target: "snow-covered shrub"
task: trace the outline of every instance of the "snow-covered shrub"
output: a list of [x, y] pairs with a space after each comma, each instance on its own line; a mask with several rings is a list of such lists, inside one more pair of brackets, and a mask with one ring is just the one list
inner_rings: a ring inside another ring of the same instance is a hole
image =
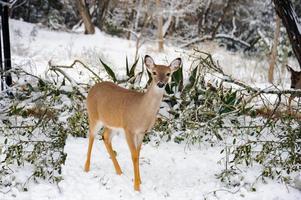
[[[260, 167], [260, 171], [258, 175], [263, 180], [267, 177], [279, 179], [286, 182], [290, 182], [295, 172], [300, 171], [301, 161], [301, 129], [300, 116], [285, 112], [279, 108], [280, 96], [285, 94], [277, 89], [269, 91], [258, 90], [242, 83], [236, 81], [227, 76], [212, 59], [210, 55], [202, 52], [197, 52], [196, 59], [200, 62], [192, 71], [189, 79], [190, 83], [184, 86], [183, 90], [180, 94], [166, 97], [165, 101], [170, 102], [174, 102], [169, 109], [170, 117], [163, 117], [157, 124], [154, 129], [161, 138], [165, 140], [172, 140], [177, 143], [184, 142], [191, 144], [202, 144], [207, 143], [211, 145], [219, 145], [224, 147], [221, 153], [225, 157], [220, 161], [225, 164], [225, 168], [217, 177], [228, 184], [235, 186], [240, 184], [237, 180], [237, 176], [242, 176], [245, 168], [256, 165]], [[266, 105], [264, 101], [266, 93], [278, 95], [278, 100], [268, 108], [262, 109], [258, 105]], [[209, 73], [214, 73], [215, 81], [210, 82], [208, 78]], [[231, 83], [228, 86], [225, 82]]]
[[[86, 114], [81, 111], [84, 109], [84, 96], [79, 90], [78, 86], [65, 86], [65, 79], [60, 78], [54, 79], [43, 79], [28, 73], [20, 69], [16, 69], [12, 72], [16, 80], [19, 76], [20, 78], [7, 95], [3, 90], [0, 102], [0, 119], [0, 149], [1, 153], [0, 162], [0, 182], [1, 187], [8, 187], [20, 185], [26, 191], [26, 183], [32, 179], [36, 181], [42, 178], [52, 182], [59, 182], [61, 179], [62, 166], [65, 162], [67, 154], [64, 151], [65, 142], [68, 135], [85, 137], [87, 130], [87, 119]], [[19, 171], [26, 171], [24, 181], [24, 175], [18, 176]]]
[[69, 127], [68, 127], [70, 132], [69, 132], [72, 136], [77, 137], [86, 137], [86, 133], [89, 128], [88, 125], [88, 117], [86, 112], [78, 111], [75, 112], [75, 113], [68, 118], [68, 123]]

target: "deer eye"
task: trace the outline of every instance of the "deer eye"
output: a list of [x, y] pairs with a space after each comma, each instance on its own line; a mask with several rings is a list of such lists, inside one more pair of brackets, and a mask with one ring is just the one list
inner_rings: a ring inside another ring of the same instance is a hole
[[156, 72], [152, 72], [153, 75], [157, 75], [157, 73]]
[[166, 76], [170, 76], [170, 73], [167, 73]]

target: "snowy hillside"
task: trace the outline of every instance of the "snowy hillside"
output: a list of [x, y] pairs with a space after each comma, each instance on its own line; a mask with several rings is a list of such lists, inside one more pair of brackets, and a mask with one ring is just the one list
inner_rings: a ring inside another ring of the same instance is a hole
[[[226, 199], [231, 200], [235, 199], [254, 200], [301, 200], [301, 191], [275, 180], [267, 179], [266, 183], [257, 180], [257, 175], [260, 167], [256, 164], [246, 169], [242, 169], [244, 176], [237, 180], [238, 186], [229, 189], [215, 177], [224, 167], [220, 152], [222, 148], [218, 145], [213, 147], [206, 145], [187, 146], [185, 143], [177, 144], [173, 142], [162, 142], [157, 146], [153, 141], [142, 146], [140, 166], [142, 182], [140, 193], [133, 191], [133, 170], [130, 152], [122, 134], [113, 138], [113, 146], [117, 153], [117, 157], [123, 171], [121, 176], [116, 175], [111, 161], [102, 141], [96, 139], [92, 153], [91, 172], [85, 173], [83, 169], [88, 143], [88, 139], [68, 137], [65, 148], [67, 159], [62, 171], [63, 179], [58, 185], [40, 181], [39, 183], [29, 182], [28, 191], [21, 191], [16, 188], [0, 191], [0, 199], [7, 200], [19, 199], [24, 200], [63, 200], [76, 199], [80, 200], [107, 199], [155, 200], [164, 199], [176, 200], [189, 199], [193, 200], [204, 199]], [[48, 69], [48, 62], [58, 65], [70, 65], [75, 59], [79, 59], [97, 71], [102, 78], [106, 79], [106, 74], [100, 65], [99, 58], [110, 64], [119, 77], [126, 76], [125, 64], [126, 56], [133, 63], [135, 52], [135, 42], [109, 36], [99, 31], [92, 35], [84, 35], [80, 33], [55, 32], [32, 24], [19, 21], [11, 20], [11, 32], [12, 60], [13, 66], [18, 66], [38, 76], [43, 77]], [[247, 58], [242, 54], [228, 52], [212, 43], [205, 43], [198, 48], [213, 54], [214, 59], [218, 60], [225, 71], [240, 80], [262, 87], [269, 86], [266, 82], [267, 62], [259, 59]], [[192, 61], [188, 57], [192, 52], [172, 46], [166, 46], [164, 53], [157, 53], [155, 44], [145, 43], [139, 51], [140, 58], [146, 54], [152, 55], [156, 62], [165, 64], [177, 57], [182, 57], [184, 65], [184, 76], [188, 74]], [[81, 73], [80, 69], [66, 71], [74, 80], [90, 84], [90, 75], [86, 73]], [[28, 173], [25, 168], [15, 174], [19, 174], [16, 181], [26, 180]], [[283, 81], [280, 87], [289, 88], [289, 81]], [[284, 80], [290, 80], [286, 72], [281, 74]]]
[[[101, 71], [99, 59], [100, 58], [112, 65], [114, 70], [118, 70], [118, 75], [121, 76], [125, 74], [125, 60], [127, 56], [130, 61], [134, 62], [135, 48], [135, 41], [124, 40], [116, 37], [112, 37], [98, 30], [96, 34], [92, 35], [83, 35], [80, 29], [78, 34], [74, 33], [58, 32], [39, 28], [39, 25], [33, 25], [28, 23], [12, 20], [11, 29], [12, 35], [11, 35], [13, 62], [16, 66], [28, 67], [35, 74], [43, 75], [50, 60], [53, 64], [64, 65], [70, 65], [75, 59], [79, 59], [87, 64]], [[214, 59], [218, 61], [223, 69], [231, 75], [240, 80], [251, 83], [258, 86], [267, 87], [267, 73], [268, 63], [265, 57], [254, 59], [240, 53], [234, 53], [228, 52], [214, 43], [209, 42], [207, 43], [202, 43], [198, 48], [203, 51], [211, 53]], [[142, 57], [146, 54], [152, 55], [157, 63], [169, 63], [174, 57], [181, 57], [183, 60], [184, 68], [186, 72], [191, 68], [191, 60], [188, 59], [192, 52], [172, 46], [167, 46], [162, 54], [157, 51], [157, 46], [150, 42], [144, 44], [139, 50], [139, 56]], [[280, 74], [281, 78], [277, 77], [281, 82], [284, 88], [289, 88], [289, 75], [286, 71], [282, 72], [278, 70], [276, 74]], [[289, 60], [289, 66], [295, 66], [295, 61]]]

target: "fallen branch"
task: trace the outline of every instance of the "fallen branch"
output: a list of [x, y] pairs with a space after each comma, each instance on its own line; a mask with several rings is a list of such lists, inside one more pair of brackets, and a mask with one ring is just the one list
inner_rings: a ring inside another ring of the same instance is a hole
[[195, 51], [201, 54], [205, 55], [205, 58], [204, 56], [200, 56], [201, 63], [200, 64], [204, 67], [218, 73], [222, 75], [222, 77], [219, 77], [222, 81], [234, 84], [244, 89], [249, 92], [253, 92], [258, 94], [256, 95], [263, 94], [268, 94], [283, 95], [288, 94], [297, 96], [301, 96], [301, 91], [300, 89], [296, 90], [290, 89], [285, 90], [281, 90], [278, 88], [274, 87], [273, 89], [268, 89], [270, 88], [263, 89], [255, 87], [252, 87], [240, 81], [236, 80], [229, 75], [225, 73], [224, 72], [218, 64], [219, 63], [214, 62], [212, 56], [208, 53], [195, 49]]
[[[75, 64], [79, 63], [80, 64], [86, 69], [94, 75], [99, 81], [103, 81], [95, 72], [81, 61], [79, 60], [74, 60], [74, 61], [70, 66], [58, 65], [52, 65], [51, 61], [48, 62], [48, 64], [50, 68], [50, 70], [54, 70], [59, 71], [64, 75], [65, 75], [67, 74], [61, 72], [63, 71], [58, 69], [60, 68], [73, 68]], [[71, 80], [70, 76], [69, 79], [68, 79], [66, 75], [65, 77], [71, 82], [73, 81], [69, 80], [70, 78]]]
[[220, 39], [227, 39], [240, 44], [246, 48], [250, 48], [252, 46], [249, 43], [242, 40], [236, 37], [230, 36], [232, 35], [222, 34], [216, 34], [214, 38], [212, 36], [208, 35], [203, 36], [202, 38], [195, 38], [191, 40], [188, 43], [180, 45], [180, 48], [183, 48], [191, 45], [197, 43], [209, 40]]

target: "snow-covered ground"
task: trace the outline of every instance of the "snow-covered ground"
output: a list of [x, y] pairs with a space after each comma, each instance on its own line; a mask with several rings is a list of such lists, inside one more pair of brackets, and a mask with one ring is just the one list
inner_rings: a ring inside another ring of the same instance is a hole
[[[44, 182], [37, 183], [29, 183], [28, 192], [22, 192], [14, 189], [6, 194], [0, 193], [0, 199], [7, 200], [13, 199], [36, 200], [77, 199], [81, 200], [106, 199], [194, 199], [236, 199], [297, 200], [301, 199], [301, 192], [289, 186], [270, 180], [265, 184], [258, 182], [254, 185], [256, 191], [252, 192], [250, 187], [255, 181], [258, 170], [256, 166], [246, 171], [245, 179], [240, 181], [241, 187], [227, 188], [214, 176], [225, 167], [219, 163], [221, 158], [220, 147], [208, 147], [204, 145], [188, 147], [184, 144], [166, 143], [162, 142], [158, 147], [150, 142], [142, 147], [140, 167], [142, 179], [141, 192], [133, 192], [133, 170], [129, 151], [125, 141], [122, 136], [113, 138], [113, 146], [118, 154], [117, 158], [123, 171], [121, 176], [116, 175], [112, 164], [101, 140], [95, 141], [92, 157], [91, 170], [88, 174], [83, 171], [88, 141], [87, 139], [68, 137], [65, 150], [68, 155], [65, 166], [63, 166], [63, 180], [57, 185]], [[52, 31], [27, 23], [11, 20], [11, 27], [12, 57], [14, 66], [21, 66], [33, 73], [41, 76], [45, 75], [49, 61], [55, 64], [61, 64], [70, 65], [74, 59], [79, 59], [96, 69], [104, 77], [103, 69], [100, 65], [98, 58], [100, 57], [111, 64], [119, 76], [123, 76], [125, 72], [125, 59], [127, 55], [133, 61], [135, 50], [135, 43], [107, 35], [101, 32], [97, 31], [95, 35], [89, 36], [78, 33], [69, 33]], [[219, 61], [226, 71], [244, 81], [266, 85], [264, 72], [266, 61], [243, 58], [242, 54], [229, 53], [213, 44], [202, 44], [200, 48], [213, 54], [213, 57]], [[187, 56], [190, 52], [168, 46], [163, 53], [156, 52], [156, 44], [146, 43], [139, 51], [139, 55], [149, 54], [159, 63], [166, 63], [179, 56], [183, 58], [185, 71], [189, 71], [191, 61]], [[89, 76], [85, 74], [82, 76], [72, 77], [76, 80], [88, 82]], [[288, 88], [288, 83], [283, 85]]]
[[[83, 171], [83, 167], [86, 157], [87, 139], [69, 138], [66, 145], [65, 150], [68, 155], [63, 171], [64, 180], [60, 182], [58, 186], [47, 183], [42, 183], [38, 184], [30, 183], [28, 192], [20, 192], [15, 190], [1, 197], [0, 193], [0, 199], [11, 200], [15, 199], [30, 200], [88, 200], [105, 199], [112, 200], [116, 199], [133, 200], [139, 199], [152, 200], [166, 199], [175, 200], [189, 199], [193, 200], [204, 199], [225, 199], [232, 200], [236, 199], [271, 200], [297, 200], [301, 198], [300, 192], [296, 190], [275, 182], [270, 182], [266, 184], [259, 183], [255, 185], [257, 192], [251, 192], [243, 188], [226, 189], [223, 185], [215, 176], [223, 167], [217, 163], [220, 158], [220, 149], [211, 147], [195, 148], [197, 147], [185, 148], [184, 144], [164, 143], [154, 147], [151, 143], [144, 145], [141, 154], [140, 168], [142, 178], [141, 193], [134, 192], [133, 187], [133, 170], [129, 151], [126, 143], [122, 136], [113, 138], [113, 146], [117, 153], [117, 157], [124, 174], [120, 176], [115, 174], [115, 170], [102, 141], [96, 140], [92, 155], [91, 170], [88, 174]], [[255, 180], [251, 173], [246, 181]], [[215, 190], [217, 191], [214, 197]]]

